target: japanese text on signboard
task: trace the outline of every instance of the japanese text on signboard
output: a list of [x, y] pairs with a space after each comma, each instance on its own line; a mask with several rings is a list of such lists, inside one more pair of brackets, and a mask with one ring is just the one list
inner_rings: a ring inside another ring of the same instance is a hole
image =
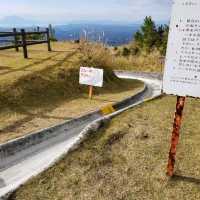
[[168, 94], [172, 94], [182, 96], [187, 96], [200, 97], [200, 0], [175, 0], [174, 2], [171, 20], [170, 26], [170, 30], [168, 44], [167, 54], [166, 59], [166, 63], [164, 76], [163, 87], [164, 92]]
[[80, 70], [79, 83], [81, 84], [93, 86], [100, 87], [104, 86], [103, 85], [103, 71], [104, 70], [100, 69], [85, 67], [81, 67]]

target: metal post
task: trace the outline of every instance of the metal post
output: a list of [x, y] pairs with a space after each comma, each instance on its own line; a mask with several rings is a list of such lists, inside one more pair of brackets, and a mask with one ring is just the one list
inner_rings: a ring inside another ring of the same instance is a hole
[[185, 99], [187, 98], [178, 96], [177, 99], [176, 110], [174, 122], [172, 135], [171, 142], [171, 148], [170, 148], [168, 164], [167, 169], [167, 175], [171, 177], [174, 175], [174, 169], [176, 157], [176, 153], [177, 147], [179, 141], [180, 131], [182, 119], [183, 112], [185, 101]]
[[49, 32], [49, 28], [46, 28], [46, 33], [47, 31], [46, 35], [47, 33], [47, 39], [46, 37], [48, 46], [48, 51], [52, 51], [51, 47], [50, 36]]
[[26, 39], [26, 34], [24, 29], [21, 29], [22, 40], [22, 44], [24, 56], [24, 58], [28, 58], [27, 48]]
[[13, 28], [14, 38], [14, 42], [15, 48], [17, 52], [19, 51], [18, 44], [18, 39], [16, 33], [17, 35], [17, 31], [16, 28]]

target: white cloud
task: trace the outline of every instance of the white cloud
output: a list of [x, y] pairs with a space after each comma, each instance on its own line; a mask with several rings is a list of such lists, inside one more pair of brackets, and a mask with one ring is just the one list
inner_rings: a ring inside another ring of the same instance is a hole
[[165, 20], [169, 19], [171, 10], [172, 0], [112, 0], [115, 2], [120, 6], [121, 6], [122, 10], [124, 13], [127, 12], [127, 17], [129, 17], [133, 18], [137, 20], [141, 20], [142, 19], [146, 16], [151, 16], [157, 20]]
[[103, 20], [107, 19], [115, 21], [123, 20], [126, 21], [136, 21], [144, 19], [145, 16], [152, 16], [156, 20], [168, 20], [170, 16], [170, 9], [172, 0], [100, 0], [56, 0], [58, 1], [51, 0], [47, 0], [43, 1], [39, 0], [16, 0], [11, 2], [8, 0], [1, 2], [0, 7], [1, 12], [0, 17], [11, 15], [18, 15], [24, 17], [29, 17], [46, 20], [53, 20], [58, 21], [68, 19], [66, 20], [81, 19], [94, 20], [98, 19]]

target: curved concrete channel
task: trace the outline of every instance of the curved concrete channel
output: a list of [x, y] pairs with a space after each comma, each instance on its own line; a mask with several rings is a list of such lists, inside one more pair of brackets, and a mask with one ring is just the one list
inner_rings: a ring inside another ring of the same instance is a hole
[[144, 102], [144, 101], [155, 98], [161, 95], [162, 76], [160, 74], [152, 73], [138, 73], [122, 71], [115, 71], [115, 73], [119, 78], [126, 79], [136, 79], [144, 82], [144, 88], [137, 94], [120, 102], [113, 105], [109, 105], [103, 108], [73, 120], [67, 121], [63, 123], [25, 136], [7, 143], [0, 145], [0, 200], [6, 199], [9, 194], [32, 177], [37, 175], [57, 162], [61, 157], [65, 155], [71, 150], [77, 147], [80, 142], [90, 133], [98, 130], [102, 126], [104, 122], [124, 111]]

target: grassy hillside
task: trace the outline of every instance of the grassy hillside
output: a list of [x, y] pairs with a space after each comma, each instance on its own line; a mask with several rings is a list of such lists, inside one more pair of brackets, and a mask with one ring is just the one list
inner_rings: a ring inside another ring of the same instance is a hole
[[[115, 68], [109, 62], [109, 51], [100, 45], [97, 46], [85, 44], [76, 44], [65, 42], [56, 42], [52, 44], [53, 52], [48, 52], [46, 45], [37, 45], [29, 48], [29, 59], [24, 59], [22, 52], [17, 53], [13, 50], [4, 51], [0, 51], [0, 58], [1, 62], [0, 67], [0, 118], [1, 122], [0, 127], [0, 143], [13, 138], [18, 137], [29, 132], [44, 128], [66, 119], [70, 119], [85, 112], [94, 109], [106, 102], [108, 103], [122, 99], [133, 94], [134, 90], [143, 87], [141, 83], [133, 81], [122, 81], [115, 77], [112, 71]], [[86, 66], [95, 66], [105, 69], [104, 88], [95, 88], [96, 101], [86, 101], [88, 92], [88, 87], [79, 85], [79, 67], [83, 65]], [[62, 107], [62, 111], [69, 106], [75, 109], [69, 112], [63, 111], [63, 115], [53, 112], [54, 110]], [[99, 99], [98, 94], [104, 95], [105, 102]], [[82, 102], [86, 102], [85, 108], [81, 108]], [[91, 56], [91, 49], [94, 49], [93, 53]], [[122, 93], [128, 91], [130, 93]], [[48, 119], [51, 122], [47, 123]]]
[[[114, 56], [114, 62], [117, 69], [132, 70], [136, 71], [151, 72], [157, 72], [162, 73], [164, 68], [164, 57], [161, 56], [159, 51], [155, 50], [154, 50], [149, 53], [141, 52], [137, 54], [134, 54], [132, 45], [131, 43], [130, 45], [118, 47], [117, 49], [112, 49], [112, 52]], [[123, 55], [125, 50], [123, 49], [128, 49], [128, 50], [130, 54], [126, 56]]]
[[192, 99], [188, 99], [184, 113], [184, 121], [181, 133], [181, 139], [178, 147], [178, 151], [176, 167], [176, 176], [169, 180], [165, 174], [166, 169], [175, 105], [176, 101], [176, 97], [163, 97], [161, 98], [144, 104], [124, 113], [117, 117], [104, 128], [97, 133], [93, 135], [86, 141], [82, 143], [79, 149], [71, 153], [56, 165], [32, 180], [18, 190], [9, 200], [37, 200], [41, 199], [58, 200], [91, 200], [95, 199], [100, 200], [164, 200], [172, 199], [177, 200], [195, 200], [200, 199], [200, 158], [199, 154], [200, 136], [199, 132], [200, 128], [200, 111], [199, 100]]

